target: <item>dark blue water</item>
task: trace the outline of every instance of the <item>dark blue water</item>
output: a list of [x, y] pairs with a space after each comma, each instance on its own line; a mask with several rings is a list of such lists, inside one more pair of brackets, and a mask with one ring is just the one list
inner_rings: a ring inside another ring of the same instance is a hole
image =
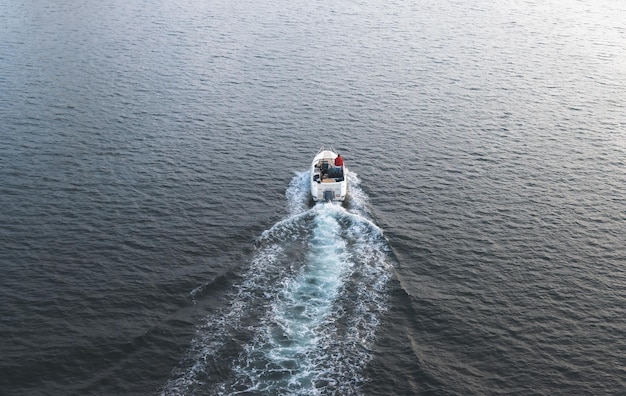
[[[218, 1], [0, 1], [0, 393], [9, 395], [88, 394], [336, 394], [340, 395], [623, 394], [626, 387], [626, 117], [626, 4], [612, 0], [498, 2], [474, 1], [240, 2]], [[310, 204], [307, 193], [307, 165], [322, 144], [332, 144], [346, 159], [350, 174], [350, 199], [343, 205]]]

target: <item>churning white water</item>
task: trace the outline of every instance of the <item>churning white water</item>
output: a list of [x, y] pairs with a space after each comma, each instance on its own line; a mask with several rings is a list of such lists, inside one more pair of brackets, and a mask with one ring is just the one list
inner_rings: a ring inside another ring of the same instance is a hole
[[[290, 214], [263, 233], [240, 283], [232, 289], [229, 307], [210, 315], [199, 329], [180, 368], [164, 389], [163, 394], [187, 393], [200, 388], [223, 394], [233, 394], [250, 392], [309, 395], [329, 391], [340, 391], [344, 394], [357, 393], [365, 381], [361, 371], [371, 358], [368, 347], [374, 339], [379, 314], [386, 309], [385, 285], [390, 275], [387, 248], [381, 230], [368, 219], [365, 212], [366, 196], [358, 187], [358, 177], [353, 173], [349, 184], [353, 191], [348, 209], [336, 203], [321, 203], [308, 208], [308, 172], [299, 172], [293, 179], [286, 193]], [[215, 362], [229, 354], [233, 356], [231, 368], [216, 367]]]

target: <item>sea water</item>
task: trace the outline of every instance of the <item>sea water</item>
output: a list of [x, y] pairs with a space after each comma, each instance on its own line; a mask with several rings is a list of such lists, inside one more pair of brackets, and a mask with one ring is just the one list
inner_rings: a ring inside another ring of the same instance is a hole
[[[0, 393], [10, 395], [89, 394], [343, 394], [383, 395], [446, 394], [621, 394], [626, 387], [625, 335], [626, 135], [625, 7], [621, 1], [327, 1], [42, 1], [0, 1]], [[322, 143], [338, 148], [351, 172], [349, 197], [345, 205], [311, 204], [307, 186], [307, 167]]]

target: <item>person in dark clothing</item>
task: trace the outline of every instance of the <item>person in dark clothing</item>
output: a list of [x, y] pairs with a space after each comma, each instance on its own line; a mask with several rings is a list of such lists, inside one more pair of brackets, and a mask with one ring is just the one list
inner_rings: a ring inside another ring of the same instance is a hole
[[339, 153], [335, 159], [334, 164], [334, 165], [340, 167], [344, 166], [343, 165], [343, 159]]

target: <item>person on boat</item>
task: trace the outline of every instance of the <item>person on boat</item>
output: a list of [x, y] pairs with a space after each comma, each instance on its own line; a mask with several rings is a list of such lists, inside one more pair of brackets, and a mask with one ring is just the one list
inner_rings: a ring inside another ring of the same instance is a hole
[[335, 159], [334, 164], [334, 165], [338, 167], [343, 167], [343, 159], [339, 153]]

